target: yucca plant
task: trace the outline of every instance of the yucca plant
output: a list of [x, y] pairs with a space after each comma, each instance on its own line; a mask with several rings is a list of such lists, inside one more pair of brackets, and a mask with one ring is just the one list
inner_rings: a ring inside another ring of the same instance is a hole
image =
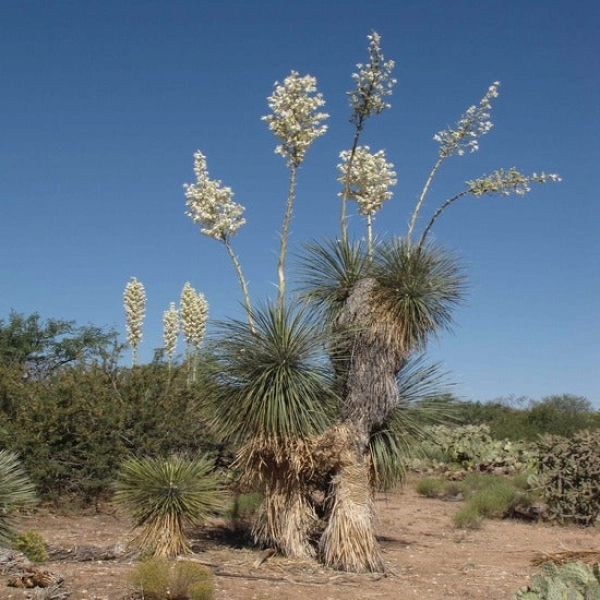
[[384, 491], [391, 489], [405, 479], [407, 462], [418, 452], [419, 444], [432, 436], [431, 426], [450, 423], [454, 420], [452, 407], [440, 400], [447, 389], [447, 373], [443, 372], [438, 363], [428, 363], [423, 355], [417, 355], [408, 360], [397, 375], [399, 402], [397, 406], [382, 425], [373, 429], [369, 444], [372, 484], [374, 489]]
[[13, 512], [18, 509], [34, 505], [37, 501], [34, 485], [25, 472], [17, 455], [5, 450], [0, 450], [0, 544], [5, 544], [10, 542], [14, 534]]
[[270, 303], [252, 312], [251, 324], [241, 321], [223, 322], [212, 344], [213, 376], [216, 393], [212, 403], [215, 428], [222, 437], [240, 444], [237, 466], [248, 486], [260, 492], [264, 498], [253, 528], [253, 537], [258, 544], [273, 547], [287, 556], [307, 557], [315, 554], [309, 539], [316, 517], [310, 497], [314, 487], [314, 462], [311, 448], [315, 436], [323, 432], [332, 421], [332, 373], [324, 354], [325, 342], [322, 325], [301, 307]]
[[[303, 295], [326, 314], [330, 333], [330, 355], [335, 373], [334, 388], [339, 399], [341, 423], [332, 430], [329, 439], [331, 449], [344, 448], [344, 452], [338, 455], [331, 481], [331, 509], [320, 545], [326, 564], [349, 571], [380, 570], [383, 566], [374, 536], [370, 457], [380, 484], [402, 475], [395, 461], [405, 443], [402, 439], [410, 429], [407, 410], [402, 411], [402, 398], [398, 383], [411, 358], [425, 348], [428, 338], [451, 325], [451, 308], [462, 298], [464, 280], [457, 260], [443, 249], [427, 246], [416, 250], [400, 239], [375, 245], [372, 257], [363, 245], [338, 240], [334, 243], [311, 244], [301, 266], [304, 286]], [[389, 426], [397, 409], [395, 433]], [[384, 464], [392, 470], [385, 472]]]
[[115, 502], [120, 505], [130, 514], [140, 531], [132, 542], [145, 554], [170, 557], [192, 552], [184, 530], [185, 525], [201, 525], [208, 517], [221, 513], [224, 503], [224, 496], [221, 486], [210, 462], [203, 458], [188, 460], [175, 456], [167, 458], [131, 458], [122, 465], [116, 484]]

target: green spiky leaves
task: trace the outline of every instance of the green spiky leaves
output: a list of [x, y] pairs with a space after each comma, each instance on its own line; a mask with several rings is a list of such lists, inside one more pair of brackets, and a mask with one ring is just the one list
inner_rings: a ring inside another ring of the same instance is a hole
[[180, 457], [165, 458], [133, 458], [125, 462], [122, 466], [116, 486], [115, 501], [127, 511], [141, 530], [135, 541], [142, 551], [161, 556], [174, 556], [191, 552], [183, 528], [186, 523], [197, 525], [202, 523], [210, 516], [219, 513], [223, 506], [223, 497], [218, 480], [212, 472], [212, 464], [204, 459], [185, 460]]
[[330, 370], [324, 357], [325, 341], [321, 324], [310, 317], [306, 311], [298, 307], [279, 307], [274, 304], [267, 304], [252, 314], [254, 328], [243, 322], [234, 320], [222, 323], [214, 352], [216, 370], [213, 376], [217, 384], [218, 396], [214, 404], [215, 418], [218, 429], [229, 437], [241, 441], [257, 437], [277, 439], [302, 438], [322, 431], [328, 422], [327, 415], [332, 386]]
[[0, 543], [9, 541], [13, 533], [13, 527], [12, 512], [16, 509], [34, 505], [37, 500], [34, 486], [22, 467], [18, 457], [13, 453], [0, 449]]

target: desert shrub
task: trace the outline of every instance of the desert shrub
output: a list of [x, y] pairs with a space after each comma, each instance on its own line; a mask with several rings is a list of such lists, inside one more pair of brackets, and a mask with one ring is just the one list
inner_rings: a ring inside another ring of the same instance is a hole
[[133, 571], [131, 579], [133, 584], [140, 589], [145, 600], [211, 600], [214, 595], [214, 586], [212, 574], [202, 565], [187, 561], [173, 562], [163, 557], [156, 557], [144, 561], [138, 564]]
[[418, 480], [416, 486], [416, 490], [418, 494], [428, 498], [438, 498], [443, 496], [445, 491], [445, 481], [440, 478], [432, 477], [425, 477]]
[[475, 508], [468, 504], [466, 504], [458, 509], [453, 517], [453, 521], [456, 528], [463, 529], [478, 529], [482, 527], [483, 518], [479, 512]]
[[47, 500], [77, 496], [85, 502], [94, 501], [109, 487], [118, 459], [124, 452], [123, 441], [120, 435], [123, 422], [123, 407], [115, 395], [110, 372], [97, 365], [64, 368], [43, 380], [22, 382], [20, 387], [13, 386], [8, 425], [0, 433], [0, 443], [23, 456], [24, 465], [42, 497]]
[[592, 525], [600, 513], [600, 432], [583, 431], [573, 435], [571, 439], [559, 436], [547, 436], [538, 441], [539, 460], [538, 465], [538, 484], [547, 502], [549, 517], [559, 522], [572, 522], [586, 526]]
[[212, 575], [205, 567], [197, 563], [186, 561], [181, 561], [174, 564], [171, 574], [171, 590], [172, 598], [177, 598], [193, 600], [210, 600], [214, 594], [214, 585]]
[[115, 502], [121, 505], [131, 516], [141, 530], [134, 542], [143, 552], [159, 556], [176, 556], [191, 552], [184, 530], [184, 524], [198, 525], [203, 523], [208, 516], [222, 512], [224, 500], [220, 484], [213, 472], [213, 465], [205, 459], [186, 460], [175, 456], [168, 458], [131, 458], [122, 465], [116, 485]]
[[28, 530], [18, 535], [13, 544], [14, 549], [22, 553], [32, 562], [43, 562], [48, 560], [47, 546], [46, 541], [40, 533]]
[[511, 477], [489, 474], [473, 473], [466, 476], [461, 483], [461, 491], [467, 503], [455, 514], [455, 526], [460, 527], [466, 527], [461, 523], [468, 522], [470, 516], [478, 515], [480, 519], [479, 526], [484, 518], [496, 518], [514, 515], [517, 506], [521, 514], [526, 514], [528, 508], [532, 506], [538, 497], [528, 489], [527, 484], [523, 478], [515, 479]]
[[140, 562], [134, 569], [131, 578], [133, 585], [141, 590], [145, 598], [149, 600], [163, 600], [168, 597], [170, 578], [170, 561], [163, 557], [155, 557]]
[[16, 455], [5, 450], [0, 450], [0, 544], [9, 542], [14, 534], [13, 512], [17, 509], [35, 504], [37, 500], [34, 486]]
[[506, 514], [514, 501], [517, 491], [513, 484], [507, 479], [500, 477], [491, 477], [488, 485], [469, 495], [467, 500], [469, 505], [482, 516], [488, 518], [501, 517]]
[[453, 401], [452, 405], [457, 421], [464, 425], [487, 425], [493, 438], [497, 440], [509, 439], [515, 441], [536, 441], [539, 436], [548, 434], [570, 436], [576, 432], [585, 429], [594, 430], [600, 428], [600, 413], [594, 409], [592, 404], [587, 398], [570, 394], [548, 396], [538, 400], [532, 400], [528, 398], [503, 398], [488, 402]]
[[542, 567], [542, 573], [533, 576], [529, 585], [522, 588], [513, 595], [512, 600], [600, 600], [600, 575], [598, 566], [592, 568], [580, 562], [557, 565], [550, 563], [545, 563]]
[[166, 364], [158, 363], [132, 369], [125, 369], [108, 362], [65, 367], [41, 380], [24, 380], [18, 367], [0, 367], [0, 445], [20, 455], [43, 500], [84, 504], [95, 504], [109, 493], [120, 465], [132, 452], [139, 456], [163, 456], [175, 453], [192, 455], [209, 453], [224, 466], [228, 465], [232, 452], [225, 446], [214, 443], [201, 416], [202, 402], [206, 392], [201, 383], [189, 387], [183, 368], [176, 366], [169, 372]]

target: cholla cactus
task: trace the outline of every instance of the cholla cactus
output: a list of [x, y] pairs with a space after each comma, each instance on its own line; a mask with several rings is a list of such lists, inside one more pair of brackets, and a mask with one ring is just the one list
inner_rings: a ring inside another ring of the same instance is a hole
[[325, 103], [321, 93], [317, 93], [315, 77], [308, 75], [301, 77], [295, 70], [280, 84], [276, 81], [274, 93], [268, 97], [268, 104], [273, 114], [261, 117], [269, 124], [270, 129], [281, 143], [276, 148], [275, 152], [288, 159], [288, 164], [298, 166], [303, 160], [308, 149], [316, 138], [324, 134], [327, 130], [327, 126], [321, 123], [330, 115], [318, 111]]
[[165, 348], [169, 361], [169, 367], [170, 367], [176, 348], [180, 325], [179, 318], [179, 313], [174, 302], [171, 302], [168, 310], [163, 313], [163, 340]]
[[132, 360], [134, 366], [137, 365], [138, 355], [138, 348], [143, 335], [142, 330], [145, 314], [146, 298], [144, 285], [133, 276], [126, 285], [124, 292], [124, 305], [126, 320], [127, 339], [132, 348], [133, 357]]
[[182, 324], [182, 328], [187, 347], [187, 356], [191, 363], [190, 370], [190, 380], [195, 380], [196, 367], [198, 352], [204, 337], [208, 312], [208, 304], [202, 293], [197, 293], [190, 283], [186, 282], [182, 290], [180, 300], [180, 313]]
[[244, 207], [232, 201], [233, 193], [230, 187], [222, 186], [222, 182], [218, 180], [210, 180], [208, 171], [206, 159], [202, 152], [198, 150], [194, 155], [194, 169], [197, 181], [195, 184], [184, 184], [186, 204], [189, 209], [186, 213], [195, 223], [201, 225], [201, 233], [218, 240], [228, 240], [246, 222], [243, 217]]
[[353, 112], [351, 121], [360, 129], [365, 119], [374, 114], [378, 114], [391, 106], [384, 98], [392, 94], [392, 89], [398, 81], [390, 76], [395, 65], [393, 60], [385, 61], [380, 47], [381, 37], [378, 33], [373, 32], [368, 36], [369, 42], [369, 62], [366, 66], [361, 63], [356, 64], [359, 73], [353, 73], [352, 78], [356, 85], [355, 89], [348, 93]]

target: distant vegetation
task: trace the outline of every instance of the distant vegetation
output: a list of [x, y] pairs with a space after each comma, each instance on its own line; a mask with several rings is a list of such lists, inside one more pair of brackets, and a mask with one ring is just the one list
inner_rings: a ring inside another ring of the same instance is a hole
[[[111, 497], [116, 476], [123, 461], [132, 456], [144, 457], [208, 455], [218, 468], [228, 467], [236, 450], [232, 443], [217, 439], [209, 426], [210, 402], [215, 395], [203, 373], [210, 362], [206, 355], [201, 359], [197, 380], [190, 383], [187, 370], [181, 362], [170, 365], [160, 358], [149, 364], [132, 367], [122, 366], [120, 359], [124, 348], [118, 344], [116, 333], [93, 327], [80, 327], [71, 322], [52, 320], [43, 321], [38, 315], [25, 316], [14, 312], [6, 319], [0, 319], [0, 449], [17, 453], [42, 499], [93, 504]], [[586, 398], [565, 394], [517, 403], [502, 399], [491, 403], [460, 401], [448, 395], [435, 399], [436, 409], [457, 425], [487, 425], [492, 440], [534, 441], [542, 434], [571, 437], [578, 431], [600, 429], [600, 414]]]

